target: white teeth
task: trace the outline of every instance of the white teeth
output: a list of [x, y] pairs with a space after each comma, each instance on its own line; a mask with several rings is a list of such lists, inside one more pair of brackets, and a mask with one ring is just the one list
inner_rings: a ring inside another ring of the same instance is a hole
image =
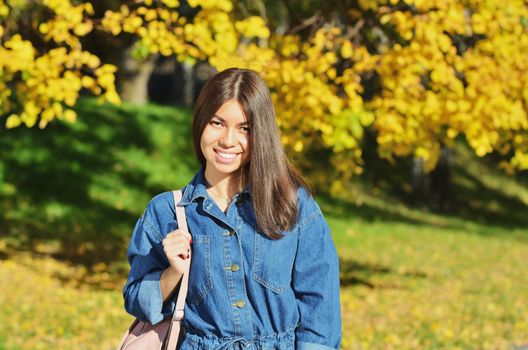
[[217, 153], [223, 158], [230, 159], [232, 159], [236, 157], [236, 154], [232, 154], [220, 152]]

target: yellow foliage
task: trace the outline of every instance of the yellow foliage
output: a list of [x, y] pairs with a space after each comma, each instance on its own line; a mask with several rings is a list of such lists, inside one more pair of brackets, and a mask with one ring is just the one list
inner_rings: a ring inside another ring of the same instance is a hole
[[[206, 60], [218, 70], [235, 66], [259, 70], [269, 84], [276, 110], [284, 144], [302, 164], [305, 153], [319, 147], [331, 150], [337, 168], [344, 181], [361, 171], [361, 144], [364, 128], [370, 126], [376, 129], [380, 154], [387, 158], [412, 155], [424, 158], [427, 170], [434, 167], [442, 145], [451, 146], [457, 136], [464, 135], [478, 156], [483, 156], [495, 151], [515, 153], [511, 165], [524, 170], [526, 164], [528, 119], [526, 109], [528, 102], [528, 32], [527, 27], [528, 9], [522, 0], [503, 2], [476, 0], [465, 2], [454, 0], [407, 0], [407, 7], [395, 0], [360, 0], [359, 7], [376, 13], [381, 24], [392, 28], [400, 38], [396, 41], [381, 40], [374, 53], [347, 31], [329, 24], [317, 29], [307, 40], [296, 34], [271, 34], [264, 17], [254, 16], [240, 19], [235, 17], [232, 0], [189, 0], [189, 6], [200, 9], [190, 20], [176, 12], [180, 2], [176, 0], [136, 0], [136, 6], [123, 5], [116, 11], [107, 10], [100, 22], [93, 20], [94, 11], [90, 3], [79, 3], [69, 0], [41, 0], [54, 14], [52, 19], [37, 26], [44, 39], [59, 47], [40, 53], [17, 33], [11, 36], [0, 45], [0, 107], [14, 116], [5, 120], [12, 127], [22, 124], [35, 125], [40, 115], [39, 126], [43, 127], [55, 118], [75, 119], [67, 107], [74, 105], [82, 88], [88, 89], [103, 100], [120, 103], [115, 87], [115, 67], [102, 64], [98, 58], [82, 49], [79, 37], [92, 33], [94, 26], [114, 36], [124, 32], [137, 36], [137, 47], [147, 54], [173, 55], [179, 60], [191, 62]], [[365, 102], [362, 77], [374, 73], [379, 77], [380, 92]], [[20, 73], [22, 77], [13, 90], [24, 106], [12, 114], [11, 89], [5, 86]], [[457, 48], [457, 39], [482, 34], [472, 47]], [[9, 8], [0, 0], [0, 17], [8, 15]], [[355, 9], [351, 16], [361, 18], [361, 12]], [[52, 108], [58, 102], [63, 109]]]
[[257, 16], [251, 16], [241, 21], [237, 21], [235, 24], [237, 31], [242, 34], [246, 37], [251, 38], [249, 37], [267, 38], [270, 36], [270, 32], [266, 25], [266, 24], [262, 18]]
[[[15, 35], [0, 48], [0, 66], [4, 72], [4, 77], [11, 78], [21, 72], [24, 79], [15, 86], [15, 93], [22, 106], [21, 113], [13, 114], [6, 119], [6, 127], [11, 128], [24, 124], [28, 127], [34, 126], [40, 117], [39, 127], [43, 128], [55, 118], [72, 121], [76, 118], [71, 110], [64, 111], [61, 105], [74, 106], [80, 91], [83, 86], [95, 92], [99, 89], [104, 89], [106, 99], [115, 103], [120, 102], [115, 92], [114, 79], [115, 66], [104, 65], [94, 72], [102, 72], [107, 74], [97, 74], [97, 82], [88, 75], [90, 70], [97, 67], [100, 63], [98, 58], [86, 52], [77, 50], [69, 50], [64, 47], [55, 48], [40, 56], [36, 55], [36, 51], [30, 42], [22, 39], [19, 35]], [[1, 106], [9, 111], [10, 104], [8, 98], [10, 93], [8, 88], [0, 96]]]
[[[458, 135], [463, 134], [479, 157], [503, 148], [503, 144], [512, 142], [512, 137], [519, 133], [526, 135], [528, 128], [528, 118], [526, 108], [522, 106], [527, 78], [528, 33], [522, 22], [522, 18], [528, 18], [528, 8], [520, 1], [501, 3], [476, 0], [471, 3], [472, 14], [469, 18], [462, 2], [454, 1], [432, 2], [412, 1], [418, 8], [425, 10], [435, 7], [436, 11], [425, 12], [419, 15], [406, 11], [390, 12], [381, 17], [381, 22], [393, 24], [403, 38], [410, 41], [406, 46], [395, 45], [376, 57], [378, 63], [375, 68], [381, 79], [383, 92], [367, 105], [377, 115], [374, 125], [377, 130], [381, 154], [402, 156], [412, 154], [425, 160], [427, 169], [433, 168], [439, 155], [441, 142], [447, 144]], [[487, 36], [462, 54], [458, 54], [450, 35], [471, 35], [480, 33]], [[520, 169], [519, 157], [511, 160]], [[423, 76], [428, 76], [428, 82], [424, 84]], [[528, 141], [525, 136], [524, 147]], [[461, 82], [460, 76], [466, 80]]]
[[6, 17], [8, 16], [10, 11], [8, 5], [7, 7], [4, 1], [0, 1], [0, 17]]
[[6, 121], [6, 128], [11, 129], [9, 128], [13, 128], [19, 126], [22, 122], [19, 115], [13, 114], [9, 116]]
[[162, 3], [167, 6], [171, 8], [175, 8], [179, 6], [180, 4], [178, 0], [162, 0]]
[[[150, 54], [175, 55], [180, 59], [207, 60], [219, 70], [234, 66], [250, 68], [262, 72], [271, 89], [286, 147], [301, 155], [309, 147], [328, 147], [337, 153], [351, 150], [349, 158], [341, 157], [342, 162], [352, 170], [350, 174], [359, 172], [361, 153], [359, 149], [363, 126], [370, 124], [361, 98], [362, 88], [359, 74], [375, 65], [371, 55], [363, 48], [343, 39], [341, 30], [331, 27], [318, 30], [308, 42], [304, 42], [296, 35], [276, 35], [272, 37], [263, 18], [256, 16], [236, 20], [232, 12], [233, 6], [230, 0], [196, 0], [188, 2], [191, 7], [201, 7], [191, 22], [174, 11], [179, 1], [163, 1], [159, 4], [149, 1], [138, 1], [138, 7], [121, 6], [117, 11], [106, 11], [99, 28], [113, 35], [125, 32], [138, 36], [140, 47], [146, 48]], [[67, 106], [73, 106], [81, 88], [86, 88], [110, 102], [119, 103], [119, 97], [115, 90], [115, 68], [101, 64], [97, 57], [82, 51], [79, 37], [93, 31], [92, 8], [85, 5], [73, 5], [70, 1], [42, 0], [44, 4], [56, 14], [55, 18], [39, 25], [39, 29], [47, 41], [53, 41], [62, 46], [39, 56], [35, 53], [31, 44], [16, 37], [5, 45], [28, 59], [12, 60], [11, 66], [17, 63], [21, 67], [12, 71], [25, 71], [28, 78], [17, 92], [25, 102], [34, 101], [36, 110], [31, 104], [25, 107], [18, 117], [9, 119], [11, 127], [19, 121], [29, 126], [35, 124], [40, 114], [40, 128], [56, 118], [74, 120], [75, 116]], [[342, 58], [357, 61], [359, 69], [353, 66], [340, 73], [336, 67]], [[303, 137], [320, 141], [306, 143]], [[338, 96], [338, 91], [345, 91], [344, 96]]]

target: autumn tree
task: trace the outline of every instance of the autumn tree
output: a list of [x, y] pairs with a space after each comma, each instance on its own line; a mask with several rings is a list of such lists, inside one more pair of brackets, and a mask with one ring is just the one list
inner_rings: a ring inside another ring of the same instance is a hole
[[230, 0], [191, 0], [184, 2], [173, 0], [138, 0], [104, 12], [101, 18], [94, 18], [91, 2], [76, 4], [68, 0], [43, 0], [36, 2], [45, 9], [35, 28], [45, 44], [37, 51], [34, 41], [17, 34], [16, 27], [8, 24], [17, 6], [0, 1], [2, 43], [0, 57], [1, 110], [7, 115], [6, 123], [9, 128], [23, 123], [32, 127], [38, 120], [42, 128], [55, 117], [73, 119], [74, 113], [71, 109], [81, 89], [85, 88], [111, 102], [119, 102], [114, 85], [115, 67], [104, 63], [82, 47], [80, 39], [96, 30], [114, 36], [125, 34], [133, 38], [133, 55], [145, 59], [153, 55], [171, 56], [186, 62], [206, 61], [218, 70], [233, 66], [252, 68], [262, 73], [270, 87], [277, 110], [283, 143], [303, 166], [311, 167], [310, 154], [324, 154], [337, 172], [314, 172], [314, 178], [325, 182], [332, 176], [332, 189], [339, 192], [353, 175], [363, 172], [361, 148], [365, 128], [375, 129], [380, 155], [386, 159], [411, 155], [422, 160], [427, 171], [437, 164], [443, 147], [451, 147], [459, 135], [465, 138], [478, 156], [499, 152], [510, 159], [509, 168], [528, 169], [527, 109], [528, 95], [527, 81], [528, 7], [522, 0], [511, 0], [499, 3], [480, 0], [450, 0], [446, 1], [396, 0], [321, 1], [272, 3], [241, 1], [236, 8]]

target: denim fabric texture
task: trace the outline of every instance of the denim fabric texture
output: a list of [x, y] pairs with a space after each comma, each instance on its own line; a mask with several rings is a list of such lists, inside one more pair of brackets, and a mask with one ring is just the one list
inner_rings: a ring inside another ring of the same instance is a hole
[[[237, 195], [225, 214], [221, 211], [206, 191], [203, 167], [183, 190], [183, 197], [179, 204], [184, 206], [189, 230], [192, 236], [192, 258], [184, 322], [185, 335], [179, 349], [236, 350], [240, 349], [309, 350], [338, 349], [341, 338], [341, 326], [338, 259], [328, 226], [319, 207], [307, 191], [301, 188], [298, 192], [299, 214], [297, 224], [279, 240], [271, 240], [256, 230], [256, 221], [251, 201], [251, 195], [246, 189]], [[131, 268], [123, 291], [126, 311], [143, 321], [147, 320], [154, 324], [171, 315], [175, 306], [175, 299], [162, 302], [160, 283], [161, 272], [170, 265], [163, 251], [162, 241], [167, 234], [177, 228], [172, 192], [165, 192], [153, 198], [136, 224], [128, 249], [128, 258]]]

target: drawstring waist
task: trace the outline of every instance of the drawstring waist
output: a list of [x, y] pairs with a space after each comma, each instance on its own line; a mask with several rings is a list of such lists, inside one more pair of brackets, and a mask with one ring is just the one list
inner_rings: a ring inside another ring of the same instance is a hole
[[243, 348], [246, 348], [250, 346], [255, 341], [250, 341], [242, 337], [238, 337], [230, 339], [226, 342], [215, 348], [215, 350], [226, 350], [235, 345], [240, 345], [242, 349]]
[[[196, 349], [221, 350], [240, 350], [247, 349], [251, 347], [256, 350], [266, 348], [277, 348], [293, 349], [295, 338], [294, 327], [284, 332], [268, 334], [269, 335], [257, 336], [251, 340], [241, 336], [227, 337], [222, 338], [212, 335], [202, 336], [187, 332], [183, 338], [183, 343], [181, 349]], [[189, 348], [184, 343], [188, 343]]]

